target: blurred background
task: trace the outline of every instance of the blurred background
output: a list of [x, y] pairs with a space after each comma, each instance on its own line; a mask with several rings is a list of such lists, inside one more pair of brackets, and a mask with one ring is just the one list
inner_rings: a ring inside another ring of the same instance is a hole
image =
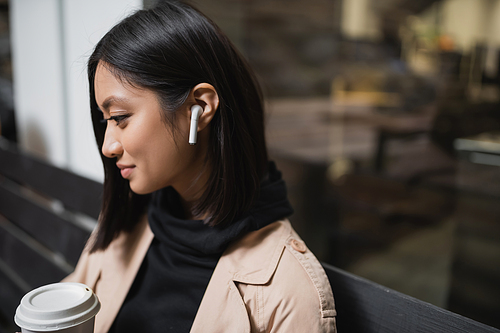
[[[319, 259], [391, 288], [490, 325], [500, 328], [500, 192], [500, 0], [200, 0], [194, 3], [224, 30], [254, 68], [265, 92], [267, 112], [267, 133], [269, 152], [283, 173], [295, 211], [291, 219], [293, 225]], [[132, 11], [154, 5], [155, 0], [0, 0], [0, 111], [1, 135], [17, 143], [22, 150], [89, 178], [102, 181], [101, 165], [95, 146], [89, 117], [85, 63], [95, 44], [112, 25]]]

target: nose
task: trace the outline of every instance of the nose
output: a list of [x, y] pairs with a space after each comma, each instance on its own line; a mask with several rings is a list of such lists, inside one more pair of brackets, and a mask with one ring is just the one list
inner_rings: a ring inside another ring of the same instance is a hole
[[123, 154], [123, 148], [119, 140], [118, 141], [115, 134], [110, 130], [108, 125], [108, 127], [105, 133], [104, 141], [102, 147], [102, 151], [103, 155], [109, 158], [114, 158]]

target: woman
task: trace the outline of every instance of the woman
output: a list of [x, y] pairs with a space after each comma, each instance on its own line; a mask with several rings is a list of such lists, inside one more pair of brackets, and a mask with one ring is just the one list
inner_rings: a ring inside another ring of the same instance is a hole
[[96, 332], [335, 332], [335, 310], [332, 292], [324, 271], [285, 218], [293, 212], [287, 200], [285, 185], [274, 164], [268, 161], [264, 135], [261, 93], [251, 72], [225, 35], [208, 19], [189, 5], [179, 2], [165, 2], [152, 9], [140, 11], [125, 19], [109, 31], [97, 45], [88, 62], [91, 111], [95, 134], [105, 169], [103, 203], [99, 222], [74, 272], [65, 280], [84, 283], [93, 288], [103, 305], [96, 319]]

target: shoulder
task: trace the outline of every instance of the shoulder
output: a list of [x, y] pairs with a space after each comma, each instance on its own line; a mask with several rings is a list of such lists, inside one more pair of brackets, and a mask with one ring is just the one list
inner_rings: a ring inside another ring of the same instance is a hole
[[332, 290], [327, 276], [321, 264], [299, 236], [292, 229], [290, 234], [285, 243], [285, 249], [275, 274], [276, 278], [283, 273], [283, 284], [290, 284], [292, 288], [297, 288], [296, 284], [297, 279], [286, 272], [292, 271], [302, 276], [304, 283], [307, 283], [309, 291], [314, 290], [316, 293], [315, 297], [319, 304], [322, 317], [334, 317], [336, 314]]
[[136, 226], [132, 232], [123, 232], [115, 239], [111, 243], [107, 249], [90, 253], [90, 249], [96, 235], [97, 229], [91, 234], [77, 264], [73, 273], [66, 277], [63, 281], [68, 282], [80, 282], [94, 288], [100, 276], [103, 269], [110, 271], [126, 271], [130, 268], [135, 268], [145, 255], [145, 249], [148, 248], [153, 236], [146, 218], [147, 217], [143, 217]]
[[239, 264], [239, 270], [235, 275], [235, 281], [247, 307], [253, 327], [272, 332], [279, 332], [283, 331], [292, 332], [306, 331], [323, 332], [335, 332], [335, 318], [336, 314], [333, 295], [328, 279], [320, 263], [293, 229], [288, 220], [282, 220], [274, 223], [245, 237], [241, 242], [234, 245], [246, 255], [238, 256]]

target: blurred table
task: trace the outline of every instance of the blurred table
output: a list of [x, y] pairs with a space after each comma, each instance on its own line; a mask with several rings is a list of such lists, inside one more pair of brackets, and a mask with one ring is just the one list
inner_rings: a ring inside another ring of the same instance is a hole
[[[434, 115], [433, 110], [413, 113], [381, 112], [368, 105], [357, 106], [353, 105], [339, 105], [327, 97], [321, 98], [302, 98], [273, 99], [266, 102], [267, 115], [266, 130], [269, 151], [312, 163], [328, 164], [339, 158], [347, 158], [353, 160], [372, 160], [376, 154], [379, 144], [379, 132], [403, 135], [407, 133], [422, 133], [430, 129]], [[412, 147], [401, 145], [393, 145], [390, 152], [391, 156], [403, 153], [411, 153]]]

